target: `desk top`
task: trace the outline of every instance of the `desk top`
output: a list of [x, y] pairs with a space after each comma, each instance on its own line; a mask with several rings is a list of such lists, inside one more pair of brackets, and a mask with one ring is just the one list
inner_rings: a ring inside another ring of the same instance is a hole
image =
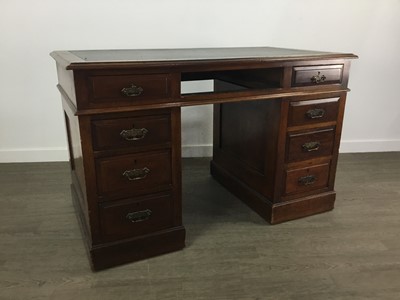
[[181, 64], [187, 62], [234, 60], [265, 61], [274, 61], [308, 59], [324, 59], [347, 58], [357, 58], [355, 54], [314, 51], [293, 49], [266, 47], [243, 47], [241, 48], [197, 48], [175, 49], [147, 49], [125, 50], [86, 50], [64, 51], [55, 51], [51, 53], [51, 56], [64, 65], [68, 69], [78, 69], [87, 68], [94, 65], [104, 64], [113, 65], [123, 63], [137, 64], [138, 63], [158, 63], [163, 62]]

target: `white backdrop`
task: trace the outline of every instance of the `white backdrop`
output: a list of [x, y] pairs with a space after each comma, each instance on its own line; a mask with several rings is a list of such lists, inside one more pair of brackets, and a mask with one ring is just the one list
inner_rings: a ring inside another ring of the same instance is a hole
[[[349, 85], [352, 90], [349, 95], [342, 138], [341, 152], [400, 151], [400, 98], [398, 93], [400, 64], [400, 0], [340, 0], [332, 1], [310, 0], [195, 0], [140, 0], [110, 0], [44, 0], [34, 1], [12, 0], [0, 0], [0, 162], [67, 160], [67, 151], [64, 124], [60, 98], [55, 86], [57, 82], [55, 64], [48, 54], [53, 50], [145, 48], [231, 47], [240, 46], [269, 46], [356, 53], [361, 58], [353, 62]], [[211, 145], [211, 107], [205, 106], [183, 109], [183, 148], [185, 156], [210, 154]]]

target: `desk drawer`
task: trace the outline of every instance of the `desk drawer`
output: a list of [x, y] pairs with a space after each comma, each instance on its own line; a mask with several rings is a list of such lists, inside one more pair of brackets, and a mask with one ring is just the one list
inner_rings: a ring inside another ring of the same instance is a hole
[[339, 84], [342, 82], [343, 70], [343, 65], [324, 65], [322, 66], [309, 66], [293, 67], [293, 73], [292, 86], [310, 86], [330, 84]]
[[126, 147], [141, 147], [159, 145], [164, 145], [171, 142], [171, 135], [170, 114], [165, 115], [149, 116], [121, 118], [106, 120], [92, 121], [93, 141], [93, 146], [95, 150], [99, 150]]
[[93, 76], [89, 78], [91, 85], [91, 102], [116, 102], [114, 101], [130, 102], [132, 105], [141, 100], [160, 99], [167, 98], [170, 96], [170, 82], [168, 74], [148, 74], [144, 75], [127, 75], [105, 76]]
[[158, 195], [144, 198], [126, 200], [100, 204], [100, 218], [102, 238], [106, 241], [117, 240], [117, 239], [142, 235], [155, 232], [167, 228], [172, 227], [173, 223], [172, 200], [170, 195]]
[[338, 116], [339, 102], [339, 96], [334, 98], [330, 98], [313, 100], [299, 101], [291, 101], [289, 107], [288, 126], [296, 126], [312, 124], [325, 122], [329, 122], [336, 121]]
[[310, 159], [318, 157], [326, 156], [331, 155], [333, 150], [334, 135], [335, 131], [334, 128], [330, 128], [322, 130], [297, 133], [289, 133], [288, 137], [287, 158], [287, 162], [292, 162]]
[[323, 163], [323, 164], [297, 169], [286, 170], [286, 174], [285, 187], [284, 193], [285, 195], [309, 191], [324, 188], [328, 186], [330, 163]]
[[133, 154], [108, 158], [98, 159], [96, 163], [97, 177], [97, 187], [99, 196], [103, 196], [109, 199], [116, 198], [120, 198], [164, 190], [170, 188], [172, 183], [171, 166], [171, 154], [169, 150], [153, 152]]

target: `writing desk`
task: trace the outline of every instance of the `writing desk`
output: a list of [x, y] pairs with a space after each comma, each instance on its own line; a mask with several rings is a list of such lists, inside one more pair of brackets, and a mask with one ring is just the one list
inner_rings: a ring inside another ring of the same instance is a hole
[[[181, 249], [185, 243], [185, 230], [182, 224], [181, 185], [181, 107], [214, 103], [212, 176], [267, 221], [274, 224], [331, 210], [335, 200], [334, 183], [346, 96], [350, 61], [357, 56], [350, 54], [321, 52], [261, 47], [254, 48], [64, 51], [55, 51], [50, 54], [57, 61], [58, 85], [65, 113], [72, 179], [72, 194], [81, 223], [93, 269], [97, 270]], [[186, 94], [181, 93], [181, 81], [214, 80], [214, 90], [209, 92]]]

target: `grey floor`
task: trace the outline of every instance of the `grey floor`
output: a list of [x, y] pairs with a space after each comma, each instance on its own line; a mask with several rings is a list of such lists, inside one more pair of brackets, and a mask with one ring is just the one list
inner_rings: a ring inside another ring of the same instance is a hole
[[379, 154], [348, 154], [340, 156], [336, 185], [337, 195], [335, 211], [273, 226], [268, 225], [222, 187], [209, 177], [207, 159], [184, 159], [184, 221], [187, 231], [187, 247], [182, 251], [96, 273], [91, 273], [70, 198], [68, 165], [64, 163], [0, 164], [0, 299], [139, 299], [144, 300], [163, 299], [224, 299], [228, 300], [267, 299], [400, 299], [400, 153], [383, 153]]

